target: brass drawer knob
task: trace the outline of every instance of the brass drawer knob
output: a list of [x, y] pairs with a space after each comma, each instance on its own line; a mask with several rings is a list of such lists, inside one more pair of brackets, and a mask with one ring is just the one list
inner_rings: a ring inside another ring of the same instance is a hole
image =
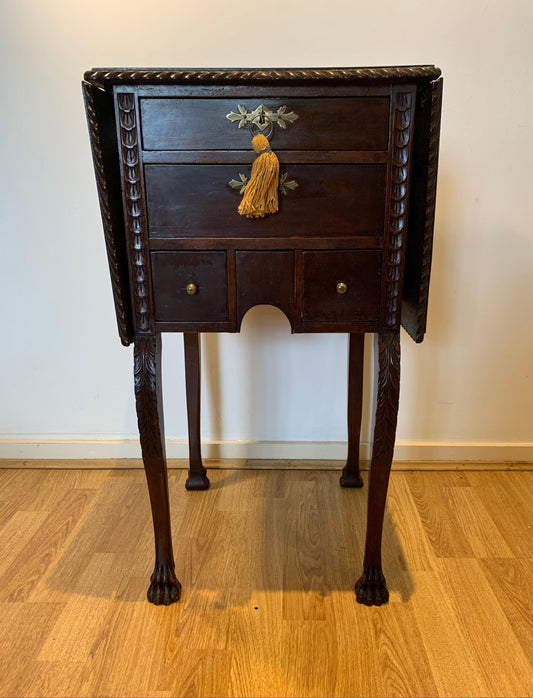
[[339, 282], [336, 286], [337, 293], [342, 295], [346, 293], [348, 289], [347, 285], [343, 282]]
[[197, 285], [193, 283], [189, 283], [186, 287], [186, 291], [188, 295], [194, 295], [197, 293], [198, 289]]

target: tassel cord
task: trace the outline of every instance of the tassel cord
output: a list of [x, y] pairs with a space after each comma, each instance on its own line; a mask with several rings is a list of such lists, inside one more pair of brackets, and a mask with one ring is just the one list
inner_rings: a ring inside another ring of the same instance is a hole
[[252, 140], [252, 146], [257, 155], [254, 161], [250, 178], [244, 189], [243, 198], [238, 209], [239, 214], [251, 218], [261, 218], [268, 214], [278, 212], [279, 161], [277, 157], [270, 147], [268, 140], [263, 134], [257, 134]]

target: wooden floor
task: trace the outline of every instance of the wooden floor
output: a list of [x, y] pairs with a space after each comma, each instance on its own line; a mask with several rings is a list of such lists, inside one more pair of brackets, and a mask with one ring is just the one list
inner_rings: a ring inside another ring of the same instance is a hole
[[152, 529], [143, 473], [137, 470], [60, 470], [0, 469], [0, 696], [532, 696], [533, 684], [533, 472], [392, 472], [384, 539], [384, 568], [391, 594], [390, 604], [378, 609], [356, 605], [352, 586], [360, 571], [364, 538], [367, 472], [364, 490], [341, 490], [337, 473], [330, 471], [213, 470], [210, 492], [185, 492], [185, 471], [171, 470], [170, 484], [177, 573], [184, 587], [181, 603], [166, 608], [149, 605], [144, 599], [153, 558]]

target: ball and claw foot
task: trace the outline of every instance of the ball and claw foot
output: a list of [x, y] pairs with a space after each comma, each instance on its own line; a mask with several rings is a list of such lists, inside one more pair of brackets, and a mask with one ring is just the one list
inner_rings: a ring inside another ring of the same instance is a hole
[[181, 584], [176, 578], [173, 566], [167, 564], [157, 565], [157, 563], [151, 578], [151, 583], [147, 593], [147, 598], [149, 602], [155, 605], [169, 605], [179, 600], [181, 593]]
[[362, 574], [355, 584], [356, 602], [369, 606], [375, 605], [379, 606], [389, 601], [389, 593], [386, 587], [386, 581], [381, 569], [381, 567], [365, 567]]
[[363, 481], [360, 474], [358, 470], [355, 471], [347, 468], [347, 466], [345, 466], [342, 471], [340, 479], [340, 486], [344, 488], [359, 488], [363, 487]]
[[186, 490], [190, 491], [195, 490], [206, 490], [210, 487], [210, 482], [207, 476], [207, 472], [204, 467], [202, 473], [193, 473], [189, 472], [185, 485]]

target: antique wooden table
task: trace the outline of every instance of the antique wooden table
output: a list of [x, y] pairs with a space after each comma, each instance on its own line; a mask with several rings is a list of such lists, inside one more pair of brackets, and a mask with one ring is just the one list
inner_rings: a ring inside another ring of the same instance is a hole
[[[187, 489], [205, 489], [210, 485], [200, 454], [200, 332], [238, 332], [246, 310], [258, 304], [272, 304], [287, 314], [293, 332], [345, 332], [350, 334], [348, 390], [348, 456], [340, 482], [343, 487], [360, 487], [359, 456], [364, 332], [375, 333], [377, 400], [368, 500], [367, 534], [362, 575], [356, 583], [357, 601], [368, 605], [385, 603], [389, 597], [381, 567], [382, 525], [397, 422], [400, 368], [400, 323], [417, 343], [425, 333], [432, 245], [442, 86], [439, 69], [432, 66], [328, 69], [93, 69], [84, 74], [83, 88], [120, 338], [125, 346], [134, 343], [134, 380], [140, 438], [153, 515], [156, 559], [147, 598], [154, 604], [169, 604], [179, 599], [181, 587], [175, 575], [170, 526], [161, 387], [161, 332], [184, 332], [190, 464]], [[250, 144], [251, 133], [266, 132], [280, 161], [280, 211], [261, 219], [248, 219], [237, 214], [242, 184], [247, 181], [254, 156]]]

